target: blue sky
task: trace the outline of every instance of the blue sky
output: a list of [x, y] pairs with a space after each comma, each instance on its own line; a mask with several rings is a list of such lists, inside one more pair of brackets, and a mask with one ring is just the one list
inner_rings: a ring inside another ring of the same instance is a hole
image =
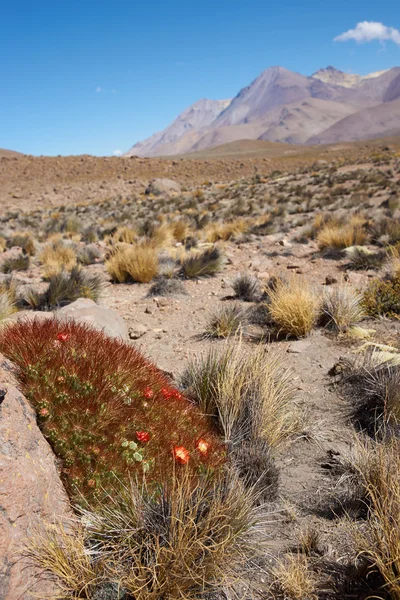
[[[169, 2], [126, 0], [21, 0], [2, 4], [0, 14], [0, 147], [38, 155], [79, 154], [111, 155], [116, 150], [126, 151], [136, 142], [163, 128], [185, 108], [202, 97], [217, 99], [232, 97], [268, 66], [279, 65], [304, 74], [310, 74], [321, 67], [332, 65], [344, 71], [363, 74], [400, 65], [400, 13], [397, 0], [378, 2], [370, 0], [337, 0], [334, 4], [323, 0], [289, 1], [270, 3], [263, 0], [204, 0], [200, 2], [175, 0]], [[340, 41], [333, 39], [366, 21], [380, 23], [382, 27], [362, 27]]]

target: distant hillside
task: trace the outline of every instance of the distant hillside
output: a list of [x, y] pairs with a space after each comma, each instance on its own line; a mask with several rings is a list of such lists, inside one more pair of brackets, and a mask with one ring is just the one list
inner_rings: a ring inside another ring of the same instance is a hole
[[[308, 77], [277, 66], [267, 69], [248, 86], [242, 88], [232, 100], [217, 101], [204, 99], [197, 102], [184, 111], [164, 130], [133, 146], [124, 156], [166, 156], [195, 152], [243, 139], [262, 140], [293, 144], [326, 143], [334, 138], [341, 141], [380, 137], [392, 133], [390, 127], [397, 129], [397, 107], [388, 105], [400, 98], [400, 66], [364, 76], [344, 73], [332, 67], [320, 70]], [[351, 122], [351, 116], [360, 114], [355, 121], [361, 129], [353, 133], [352, 126], [346, 129]]]
[[0, 158], [5, 157], [14, 157], [23, 156], [23, 154], [15, 151], [3, 149], [0, 148]]

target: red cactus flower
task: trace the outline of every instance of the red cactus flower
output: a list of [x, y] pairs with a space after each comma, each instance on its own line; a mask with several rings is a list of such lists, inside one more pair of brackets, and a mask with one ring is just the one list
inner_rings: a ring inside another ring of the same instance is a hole
[[67, 341], [69, 338], [70, 337], [68, 333], [65, 333], [61, 332], [57, 334], [57, 340], [63, 342]]
[[161, 393], [163, 394], [164, 398], [168, 399], [171, 398], [172, 394], [172, 390], [168, 388], [165, 387], [161, 389]]
[[49, 414], [49, 410], [47, 408], [43, 408], [39, 410], [39, 415], [42, 417], [47, 417]]
[[151, 388], [147, 387], [146, 387], [143, 393], [144, 397], [148, 399], [149, 399], [153, 398], [154, 394], [153, 390]]
[[145, 443], [149, 442], [150, 438], [150, 434], [146, 431], [136, 431], [136, 436], [139, 442]]
[[183, 446], [174, 446], [173, 451], [174, 457], [177, 462], [181, 464], [187, 464], [189, 460], [190, 456], [188, 450]]
[[197, 450], [202, 454], [205, 456], [207, 456], [210, 446], [210, 444], [205, 440], [201, 438], [202, 439], [199, 439], [196, 445]]

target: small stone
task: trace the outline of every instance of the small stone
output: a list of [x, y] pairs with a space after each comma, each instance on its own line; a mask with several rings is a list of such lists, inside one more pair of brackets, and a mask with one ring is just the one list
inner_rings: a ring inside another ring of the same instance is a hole
[[278, 241], [279, 245], [280, 245], [284, 247], [288, 247], [288, 248], [292, 247], [292, 244], [286, 240], [285, 239]]
[[134, 325], [129, 328], [129, 338], [132, 339], [138, 339], [148, 332], [147, 327], [142, 324], [139, 323]]
[[293, 353], [297, 354], [306, 351], [310, 348], [311, 344], [311, 342], [307, 340], [299, 340], [290, 344], [290, 345], [287, 350], [288, 353]]
[[325, 277], [325, 285], [330, 285], [338, 283], [338, 280], [334, 277], [329, 275]]

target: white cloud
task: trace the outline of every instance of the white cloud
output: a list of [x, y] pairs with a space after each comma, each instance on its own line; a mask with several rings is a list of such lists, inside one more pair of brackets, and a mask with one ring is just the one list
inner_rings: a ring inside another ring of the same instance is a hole
[[95, 91], [98, 93], [100, 93], [102, 91], [102, 87], [98, 86]]
[[116, 150], [114, 150], [113, 153], [114, 156], [120, 156], [122, 155], [122, 151], [118, 149]]
[[342, 41], [354, 40], [358, 43], [366, 43], [374, 40], [385, 41], [389, 40], [399, 45], [400, 45], [400, 31], [392, 27], [388, 27], [379, 22], [369, 21], [358, 22], [354, 29], [351, 29], [334, 38], [334, 41], [344, 42]]

